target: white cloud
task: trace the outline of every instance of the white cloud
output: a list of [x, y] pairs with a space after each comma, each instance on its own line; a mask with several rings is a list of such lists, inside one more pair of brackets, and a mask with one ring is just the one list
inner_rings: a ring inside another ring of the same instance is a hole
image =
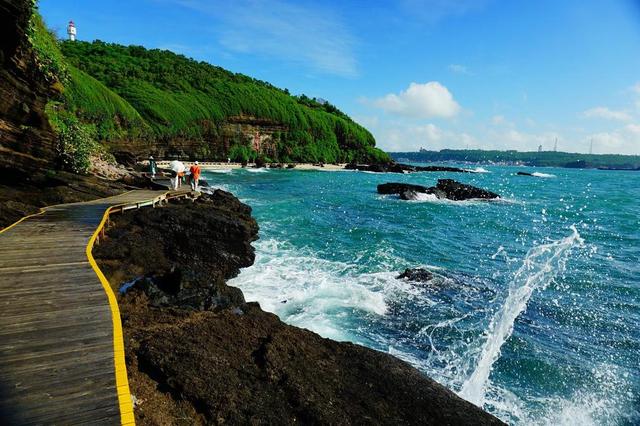
[[585, 111], [582, 114], [583, 117], [588, 118], [597, 118], [611, 120], [626, 121], [630, 121], [632, 118], [628, 112], [620, 110], [612, 110], [606, 107], [596, 107]]
[[628, 124], [622, 128], [609, 132], [601, 132], [588, 136], [587, 140], [593, 140], [593, 151], [598, 154], [607, 153], [613, 153], [635, 155], [640, 155], [640, 124]]
[[354, 52], [355, 39], [339, 16], [324, 5], [314, 5], [307, 3], [299, 3], [292, 0], [238, 0], [226, 3], [212, 2], [205, 0], [168, 0], [177, 4], [210, 16], [219, 21], [212, 25], [212, 29], [218, 33], [220, 44], [231, 52], [264, 55], [301, 65], [320, 72], [350, 77], [357, 75], [357, 63]]
[[472, 74], [466, 66], [458, 64], [449, 64], [448, 69], [452, 72], [456, 74], [468, 75], [472, 75]]
[[397, 94], [389, 94], [383, 97], [373, 101], [373, 105], [382, 109], [387, 112], [417, 118], [427, 118], [438, 117], [449, 118], [458, 114], [460, 107], [447, 88], [438, 82], [433, 81], [424, 84], [416, 83], [411, 83], [407, 89]]
[[376, 139], [378, 146], [385, 150], [399, 152], [416, 151], [422, 148], [433, 150], [438, 150], [448, 148], [476, 148], [480, 146], [479, 142], [471, 135], [465, 132], [455, 132], [441, 128], [432, 123], [421, 125], [408, 125], [398, 122], [392, 123], [382, 123], [378, 126], [371, 129]]

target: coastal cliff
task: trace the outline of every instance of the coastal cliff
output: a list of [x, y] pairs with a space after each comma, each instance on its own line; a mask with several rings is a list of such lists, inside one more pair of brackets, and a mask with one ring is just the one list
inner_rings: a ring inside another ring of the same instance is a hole
[[[246, 303], [240, 290], [225, 283], [255, 261], [251, 242], [257, 238], [258, 228], [249, 208], [229, 193], [217, 190], [212, 196], [155, 209], [143, 209], [113, 217], [113, 225], [93, 253], [116, 291], [125, 282], [131, 287], [119, 297], [125, 337], [126, 361], [139, 424], [212, 424], [216, 423], [309, 424], [500, 424], [498, 420], [452, 393], [399, 359], [361, 346], [324, 339], [312, 332], [283, 324], [275, 315], [262, 311], [256, 303]], [[124, 153], [134, 156], [155, 144], [170, 153], [175, 145], [179, 155], [201, 155], [193, 141], [207, 141], [207, 128], [220, 139], [214, 140], [241, 155], [254, 143], [254, 153], [266, 155], [275, 149], [276, 154], [311, 159], [368, 159], [380, 154], [370, 134], [325, 105], [321, 108], [308, 99], [288, 100], [286, 105], [316, 118], [314, 134], [296, 131], [284, 120], [266, 121], [253, 114], [229, 114], [214, 127], [201, 120], [198, 138], [171, 132], [172, 120], [163, 121], [160, 137], [149, 140], [134, 137], [137, 130], [148, 130], [141, 117], [127, 102], [96, 79], [62, 63], [56, 44], [33, 11], [32, 2], [0, 0], [0, 97], [0, 228], [43, 206], [109, 196], [128, 188], [127, 183], [90, 176], [89, 139], [109, 134], [122, 143], [134, 141]], [[118, 111], [103, 109], [78, 111], [75, 107], [92, 103], [70, 103], [63, 96], [103, 96], [111, 106], [118, 105]], [[86, 83], [81, 94], [70, 82], [74, 73]], [[168, 112], [171, 99], [153, 106]], [[70, 164], [83, 166], [69, 168], [82, 174], [61, 170]], [[39, 57], [33, 36], [42, 43]], [[124, 127], [108, 128], [109, 123], [124, 123]], [[282, 117], [297, 117], [285, 109]], [[285, 91], [273, 91], [284, 100]], [[140, 152], [130, 148], [140, 142]], [[304, 118], [298, 125], [310, 124]]]
[[23, 1], [0, 0], [0, 100], [0, 168], [10, 167], [30, 170], [41, 168], [51, 167], [55, 159], [54, 144], [54, 136], [45, 115], [45, 106], [52, 91], [52, 81], [47, 79], [46, 75], [39, 70], [33, 48], [28, 38], [31, 24], [32, 8], [31, 2]]
[[246, 303], [240, 290], [226, 285], [225, 281], [237, 275], [240, 268], [253, 264], [254, 253], [250, 243], [257, 238], [258, 228], [247, 207], [229, 193], [218, 191], [195, 202], [185, 201], [162, 208], [134, 210], [115, 217], [106, 238], [94, 250], [94, 256], [116, 291], [126, 281], [129, 287], [120, 297], [120, 301], [131, 390], [137, 402], [135, 413], [139, 424], [174, 424], [181, 420], [192, 424], [502, 424], [499, 420], [460, 398], [404, 362], [387, 354], [349, 343], [325, 339], [312, 332], [285, 324], [272, 314], [262, 311], [257, 303]]

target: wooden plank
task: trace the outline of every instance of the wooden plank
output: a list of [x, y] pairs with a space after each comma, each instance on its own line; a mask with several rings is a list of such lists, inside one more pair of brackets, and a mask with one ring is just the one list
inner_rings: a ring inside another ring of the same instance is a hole
[[[102, 285], [86, 256], [85, 248], [110, 206], [124, 204], [119, 208], [150, 206], [166, 198], [192, 196], [191, 191], [187, 189], [175, 192], [139, 190], [101, 200], [48, 207], [43, 214], [30, 217], [0, 235], [0, 382], [9, 393], [0, 403], [0, 407], [12, 410], [24, 424], [63, 423], [117, 424], [120, 420], [120, 409], [127, 413], [128, 398], [116, 393], [116, 368], [123, 366], [123, 359], [114, 364], [112, 311]], [[117, 389], [128, 389], [126, 383]], [[118, 370], [118, 378], [124, 371]]]
[[89, 394], [98, 392], [103, 393], [106, 388], [112, 389], [115, 396], [115, 388], [113, 376], [116, 372], [112, 369], [108, 369], [108, 365], [102, 365], [96, 364], [93, 369], [70, 370], [70, 375], [56, 374], [43, 375], [41, 371], [34, 374], [14, 377], [6, 381], [0, 381], [12, 390], [12, 395], [5, 399], [7, 403], [15, 403], [21, 400], [25, 401], [31, 399], [54, 399], [62, 401], [78, 393]]

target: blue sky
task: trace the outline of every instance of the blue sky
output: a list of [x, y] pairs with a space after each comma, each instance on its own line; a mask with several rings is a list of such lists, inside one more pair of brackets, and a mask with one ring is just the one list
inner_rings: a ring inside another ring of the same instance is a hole
[[293, 93], [326, 98], [374, 133], [379, 146], [388, 150], [466, 148], [536, 150], [539, 145], [551, 150], [557, 137], [559, 150], [587, 153], [592, 139], [595, 153], [640, 154], [640, 0], [536, 0], [423, 0], [369, 1], [245, 0], [227, 1], [189, 0], [103, 0], [97, 3], [78, 0], [40, 0], [40, 9], [48, 25], [64, 37], [67, 20], [74, 19], [80, 40], [98, 40], [168, 49], [270, 82]]

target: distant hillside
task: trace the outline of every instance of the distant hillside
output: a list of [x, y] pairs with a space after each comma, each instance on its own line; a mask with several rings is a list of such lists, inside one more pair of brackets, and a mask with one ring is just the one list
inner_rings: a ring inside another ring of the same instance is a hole
[[445, 149], [438, 151], [432, 151], [422, 150], [418, 152], [395, 152], [389, 154], [396, 160], [401, 160], [413, 162], [440, 162], [444, 161], [477, 163], [484, 164], [501, 163], [506, 164], [547, 167], [584, 168], [640, 169], [640, 156], [605, 154], [601, 155], [593, 154], [584, 154], [548, 151], [535, 152], [469, 150], [457, 150]]
[[[163, 50], [149, 50], [139, 46], [124, 46], [97, 41], [91, 42], [60, 42], [60, 49], [68, 66], [69, 78], [64, 95], [65, 106], [83, 122], [95, 124], [98, 140], [110, 142], [115, 150], [127, 150], [127, 143], [138, 147], [132, 151], [159, 151], [162, 155], [207, 158], [246, 160], [260, 155], [275, 161], [345, 162], [354, 160], [375, 162], [388, 159], [386, 154], [375, 148], [375, 140], [369, 132], [329, 103], [320, 103], [303, 95], [296, 97], [265, 82]], [[132, 143], [140, 139], [154, 141], [148, 146]]]

